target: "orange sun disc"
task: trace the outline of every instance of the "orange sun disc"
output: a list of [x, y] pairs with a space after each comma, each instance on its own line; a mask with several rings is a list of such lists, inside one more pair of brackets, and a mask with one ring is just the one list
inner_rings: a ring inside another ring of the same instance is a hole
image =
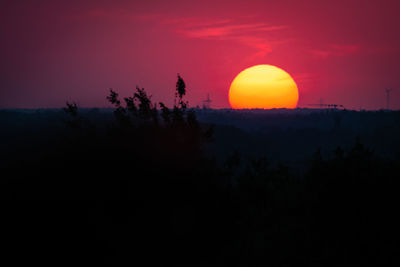
[[299, 96], [297, 85], [291, 76], [283, 70], [275, 66], [269, 65], [257, 65], [244, 70], [237, 75], [230, 86], [229, 95], [229, 100], [230, 104], [233, 109], [261, 109], [284, 108], [292, 109], [296, 108]]

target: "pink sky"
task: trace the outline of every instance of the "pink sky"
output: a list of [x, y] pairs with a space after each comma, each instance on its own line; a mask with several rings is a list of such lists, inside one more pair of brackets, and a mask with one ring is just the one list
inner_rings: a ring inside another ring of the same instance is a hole
[[136, 85], [143, 87], [152, 95], [154, 100], [172, 104], [177, 73], [181, 74], [188, 87], [188, 99], [191, 106], [201, 105], [208, 92], [213, 100], [212, 108], [229, 108], [228, 92], [231, 81], [242, 70], [253, 65], [262, 64], [276, 65], [290, 73], [298, 85], [300, 94], [299, 107], [304, 107], [310, 103], [319, 103], [321, 97], [325, 103], [341, 104], [350, 109], [380, 109], [386, 106], [385, 89], [392, 88], [391, 108], [400, 109], [400, 15], [400, 5], [398, 1], [319, 1], [315, 0], [305, 1], [288, 0], [284, 1], [121, 1], [13, 1], [3, 0], [0, 4], [0, 108], [13, 108], [62, 107], [66, 101], [75, 101], [85, 107], [103, 107], [108, 105], [105, 98], [111, 86], [123, 96], [131, 95]]

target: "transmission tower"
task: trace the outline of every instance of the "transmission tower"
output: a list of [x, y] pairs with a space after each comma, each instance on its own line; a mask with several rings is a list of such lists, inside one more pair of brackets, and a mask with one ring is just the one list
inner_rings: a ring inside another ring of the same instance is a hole
[[207, 98], [204, 100], [203, 101], [203, 109], [210, 109], [212, 100], [211, 101], [210, 96], [211, 95], [207, 94]]

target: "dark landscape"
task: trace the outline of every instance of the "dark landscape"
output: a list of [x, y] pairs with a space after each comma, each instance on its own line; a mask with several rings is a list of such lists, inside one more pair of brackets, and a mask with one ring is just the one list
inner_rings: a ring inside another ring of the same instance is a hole
[[121, 101], [117, 93], [112, 90], [108, 99], [115, 109], [80, 109], [74, 104], [69, 104], [62, 110], [0, 110], [1, 140], [1, 196], [4, 200], [2, 209], [4, 257], [15, 262], [36, 261], [121, 265], [127, 264], [166, 265], [206, 266], [210, 265], [259, 266], [288, 266], [302, 264], [313, 266], [342, 264], [355, 265], [391, 263], [397, 258], [396, 245], [398, 190], [400, 113], [396, 111], [356, 111], [329, 109], [267, 110], [224, 110], [190, 109], [184, 99], [184, 92], [177, 81], [176, 107], [169, 109], [162, 104], [152, 103], [143, 89], [138, 89], [132, 97]]

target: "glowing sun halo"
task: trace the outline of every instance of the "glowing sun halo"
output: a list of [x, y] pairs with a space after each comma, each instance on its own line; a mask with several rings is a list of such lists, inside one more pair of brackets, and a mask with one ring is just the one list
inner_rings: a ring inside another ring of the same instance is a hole
[[252, 109], [257, 108], [262, 109], [283, 108], [287, 108], [291, 109], [296, 108], [299, 96], [297, 86], [295, 82], [289, 74], [280, 68], [270, 65], [257, 65], [246, 69], [239, 73], [232, 82], [229, 92], [229, 101], [232, 108], [237, 109]]

